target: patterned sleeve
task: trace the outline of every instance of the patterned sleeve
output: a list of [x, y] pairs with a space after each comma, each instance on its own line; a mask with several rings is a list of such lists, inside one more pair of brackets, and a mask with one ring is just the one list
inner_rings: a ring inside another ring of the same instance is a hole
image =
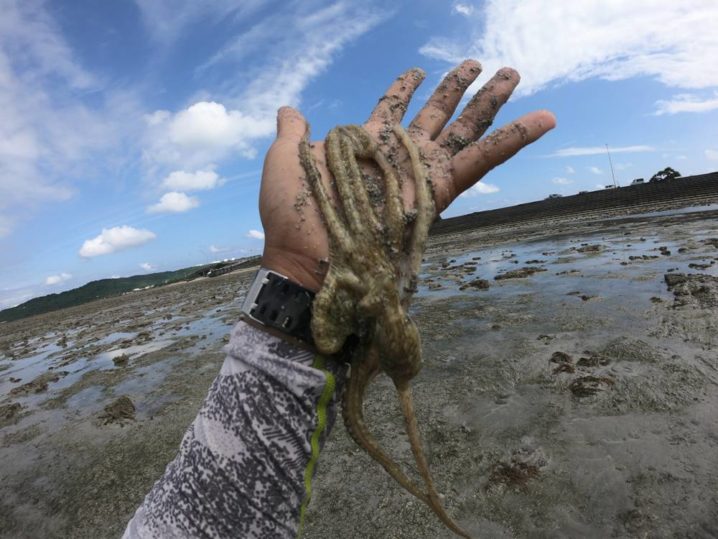
[[310, 499], [313, 478], [319, 453], [336, 417], [337, 400], [345, 375], [345, 368], [272, 336], [240, 321], [232, 332], [224, 364], [196, 418], [184, 436], [177, 456], [167, 467], [163, 477], [156, 482], [126, 528], [123, 538], [211, 537], [284, 538], [297, 536], [305, 509]]

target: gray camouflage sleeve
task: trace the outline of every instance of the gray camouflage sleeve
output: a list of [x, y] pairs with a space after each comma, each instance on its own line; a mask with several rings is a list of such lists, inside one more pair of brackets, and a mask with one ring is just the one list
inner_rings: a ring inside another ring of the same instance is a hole
[[320, 450], [336, 418], [337, 400], [346, 375], [345, 367], [303, 350], [240, 321], [232, 332], [224, 364], [195, 420], [184, 435], [178, 455], [167, 467], [163, 477], [156, 482], [126, 528], [123, 538], [176, 537], [296, 537], [305, 509], [311, 496], [311, 484]]

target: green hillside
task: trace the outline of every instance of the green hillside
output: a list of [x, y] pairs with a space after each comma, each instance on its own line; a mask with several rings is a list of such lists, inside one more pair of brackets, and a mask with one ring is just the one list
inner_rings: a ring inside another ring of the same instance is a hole
[[[52, 294], [32, 299], [15, 307], [0, 311], [0, 321], [11, 321], [56, 310], [83, 304], [98, 299], [119, 295], [140, 288], [160, 286], [184, 280], [189, 280], [206, 275], [209, 270], [222, 268], [229, 263], [216, 263], [202, 266], [198, 266], [171, 271], [109, 279], [103, 279], [90, 282], [78, 288], [56, 294]], [[246, 260], [248, 265], [257, 263], [257, 256]]]

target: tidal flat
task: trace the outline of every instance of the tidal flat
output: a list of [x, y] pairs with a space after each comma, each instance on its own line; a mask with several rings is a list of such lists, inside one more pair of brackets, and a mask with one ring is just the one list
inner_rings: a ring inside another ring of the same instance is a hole
[[[425, 365], [413, 384], [417, 414], [432, 472], [449, 514], [476, 537], [718, 537], [718, 293], [718, 209], [695, 209], [627, 217], [473, 230], [430, 238], [412, 314], [421, 331]], [[222, 350], [254, 271], [244, 270], [227, 275], [133, 293], [27, 319], [0, 325], [0, 537], [118, 537], [144, 496], [174, 455], [223, 360]], [[303, 538], [425, 538], [452, 537], [428, 509], [398, 486], [385, 472], [353, 443], [338, 420], [321, 456]], [[390, 454], [408, 470], [413, 462], [393, 386], [382, 376], [369, 388], [365, 413], [367, 423]]]

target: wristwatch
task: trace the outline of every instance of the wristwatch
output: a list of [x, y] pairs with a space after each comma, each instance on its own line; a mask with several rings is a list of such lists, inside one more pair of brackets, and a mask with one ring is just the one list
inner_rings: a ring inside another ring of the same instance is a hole
[[275, 271], [260, 267], [251, 285], [244, 301], [241, 311], [244, 316], [255, 323], [302, 341], [310, 346], [314, 346], [311, 328], [311, 309], [315, 293], [291, 281], [285, 276]]

